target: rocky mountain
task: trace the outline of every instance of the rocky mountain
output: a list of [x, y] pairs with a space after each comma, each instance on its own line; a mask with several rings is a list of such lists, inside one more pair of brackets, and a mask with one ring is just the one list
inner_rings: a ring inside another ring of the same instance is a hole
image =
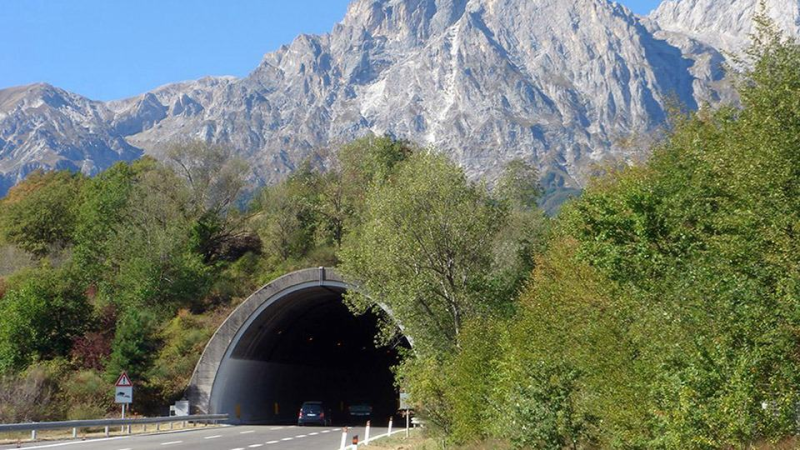
[[[739, 52], [750, 43], [749, 37], [754, 31], [753, 17], [760, 9], [760, 0], [664, 0], [661, 4], [651, 15], [652, 20], [664, 31], [680, 34], [704, 43], [720, 51], [732, 53]], [[800, 0], [770, 0], [765, 2], [765, 13], [781, 29], [789, 35], [800, 36]]]
[[[367, 133], [389, 134], [446, 151], [472, 176], [496, 176], [508, 160], [521, 157], [539, 166], [547, 186], [557, 194], [581, 188], [595, 163], [609, 158], [624, 160], [641, 157], [641, 149], [619, 144], [631, 136], [646, 136], [658, 130], [665, 117], [665, 107], [673, 98], [694, 109], [701, 101], [724, 101], [728, 96], [721, 69], [722, 51], [740, 46], [758, 0], [668, 0], [649, 18], [637, 17], [626, 8], [608, 0], [354, 0], [345, 17], [328, 35], [303, 35], [266, 57], [247, 78], [209, 78], [164, 86], [135, 98], [105, 103], [97, 102], [45, 85], [0, 90], [0, 193], [35, 168], [68, 168], [92, 174], [117, 160], [129, 160], [145, 153], [160, 156], [169, 143], [193, 138], [229, 145], [252, 164], [254, 183], [269, 183], [280, 179], [318, 151]], [[797, 0], [768, 0], [771, 11], [785, 11], [787, 4], [797, 10]]]

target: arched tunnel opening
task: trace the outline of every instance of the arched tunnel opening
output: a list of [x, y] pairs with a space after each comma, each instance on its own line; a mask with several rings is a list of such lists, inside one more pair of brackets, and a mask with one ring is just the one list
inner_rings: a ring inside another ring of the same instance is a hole
[[295, 424], [302, 403], [308, 401], [322, 401], [328, 410], [332, 423], [353, 425], [365, 422], [368, 417], [350, 414], [349, 406], [369, 404], [372, 408], [371, 418], [374, 424], [385, 423], [397, 410], [398, 397], [391, 368], [398, 363], [401, 347], [409, 348], [409, 342], [403, 337], [390, 346], [375, 346], [378, 318], [374, 313], [355, 316], [343, 302], [344, 287], [318, 284], [290, 290], [265, 303], [242, 326], [228, 348], [214, 380], [209, 409], [217, 413], [228, 413], [232, 423]]

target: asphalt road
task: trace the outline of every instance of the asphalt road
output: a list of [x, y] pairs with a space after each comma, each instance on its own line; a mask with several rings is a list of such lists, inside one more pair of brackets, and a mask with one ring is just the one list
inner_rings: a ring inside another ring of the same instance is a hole
[[[21, 448], [30, 449], [103, 450], [247, 450], [260, 448], [264, 450], [339, 450], [343, 428], [332, 427], [262, 426], [231, 426], [204, 429], [173, 432], [82, 441], [24, 443]], [[348, 430], [347, 445], [351, 443], [352, 437], [357, 434], [363, 443], [365, 428], [355, 427]], [[387, 428], [372, 427], [370, 433], [372, 437], [387, 433]], [[0, 450], [15, 449], [16, 445], [0, 446]]]

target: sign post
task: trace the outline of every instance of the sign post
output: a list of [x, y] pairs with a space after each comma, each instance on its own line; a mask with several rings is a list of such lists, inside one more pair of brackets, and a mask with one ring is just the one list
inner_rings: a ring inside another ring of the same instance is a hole
[[[115, 384], [115, 403], [122, 404], [122, 419], [125, 419], [126, 405], [132, 403], [133, 397], [133, 385], [127, 373], [123, 371], [119, 377]], [[122, 431], [124, 432], [125, 428], [123, 424]]]
[[402, 392], [400, 394], [400, 409], [405, 410], [406, 428], [406, 438], [410, 437], [409, 436], [410, 420], [410, 397], [408, 393]]

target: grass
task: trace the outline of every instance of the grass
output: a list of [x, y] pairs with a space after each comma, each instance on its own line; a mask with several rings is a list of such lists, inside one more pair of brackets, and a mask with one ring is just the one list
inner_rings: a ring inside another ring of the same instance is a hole
[[428, 436], [423, 429], [414, 429], [411, 433], [410, 437], [406, 438], [404, 433], [400, 433], [396, 434], [391, 437], [369, 442], [369, 446], [363, 448], [371, 450], [440, 450], [453, 449], [457, 448], [463, 450], [506, 450], [511, 448], [508, 443], [499, 441], [489, 441], [458, 446], [447, 445], [439, 439]]

